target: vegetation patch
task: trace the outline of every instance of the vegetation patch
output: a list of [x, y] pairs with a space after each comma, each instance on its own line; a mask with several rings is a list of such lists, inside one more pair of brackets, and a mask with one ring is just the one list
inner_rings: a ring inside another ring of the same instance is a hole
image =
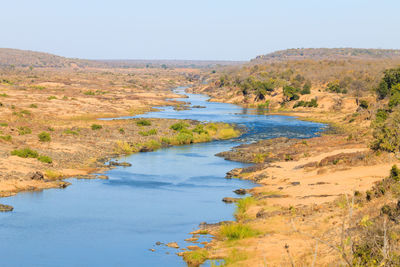
[[92, 130], [99, 130], [103, 128], [101, 125], [97, 124], [92, 124], [91, 127]]
[[144, 131], [140, 131], [139, 134], [143, 136], [145, 136], [156, 135], [158, 131], [156, 130], [158, 129], [150, 129], [152, 130]]
[[50, 157], [43, 155], [38, 155], [40, 154], [36, 151], [29, 148], [22, 148], [24, 149], [19, 149], [11, 151], [11, 153], [9, 154], [24, 158], [35, 158], [42, 162], [47, 163], [52, 163], [52, 159]]
[[184, 261], [189, 265], [187, 266], [198, 266], [205, 262], [207, 260], [208, 256], [209, 255], [207, 250], [205, 249], [197, 249], [199, 250], [189, 251], [184, 253], [183, 256]]
[[221, 226], [219, 233], [222, 237], [227, 238], [229, 241], [234, 240], [238, 240], [255, 236], [259, 234], [259, 231], [255, 230], [248, 225], [239, 223], [233, 223], [231, 224], [226, 224]]
[[238, 220], [243, 219], [246, 217], [245, 214], [249, 207], [256, 204], [256, 200], [251, 196], [240, 199], [237, 203], [236, 202], [237, 208], [235, 212], [235, 216]]
[[15, 150], [11, 151], [11, 155], [15, 155], [19, 157], [26, 158], [37, 158], [39, 155], [40, 154], [36, 151], [29, 148], [25, 148], [23, 149]]
[[151, 124], [151, 122], [150, 121], [145, 119], [140, 119], [142, 120], [139, 120], [135, 123], [139, 126], [150, 126]]
[[0, 140], [1, 139], [5, 141], [11, 141], [12, 139], [11, 135], [3, 135], [5, 136], [0, 136]]
[[45, 132], [41, 132], [38, 136], [40, 142], [49, 142], [51, 141], [51, 137], [49, 133]]
[[63, 173], [58, 171], [52, 170], [45, 170], [45, 173], [44, 171], [46, 178], [47, 178], [51, 180], [61, 179], [59, 178], [63, 177]]

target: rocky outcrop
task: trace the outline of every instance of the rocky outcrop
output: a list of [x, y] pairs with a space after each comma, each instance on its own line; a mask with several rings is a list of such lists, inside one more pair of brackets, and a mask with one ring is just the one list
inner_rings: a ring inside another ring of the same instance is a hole
[[30, 173], [28, 174], [32, 180], [44, 180], [44, 176], [43, 173], [39, 172], [41, 171], [35, 171], [37, 172]]

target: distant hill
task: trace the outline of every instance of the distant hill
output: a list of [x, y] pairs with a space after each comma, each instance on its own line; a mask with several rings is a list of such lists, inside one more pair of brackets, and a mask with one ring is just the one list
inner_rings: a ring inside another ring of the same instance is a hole
[[362, 59], [375, 59], [396, 58], [400, 58], [400, 50], [384, 49], [374, 49], [352, 48], [299, 48], [297, 49], [290, 49], [278, 51], [264, 55], [257, 56], [256, 58], [251, 60], [251, 62], [276, 61], [294, 60], [309, 59], [315, 60], [330, 59], [343, 59], [347, 58]]
[[157, 68], [161, 67], [168, 68], [207, 68], [219, 66], [237, 65], [245, 62], [238, 61], [212, 61], [190, 60], [91, 60], [72, 58], [68, 58], [47, 53], [24, 50], [5, 48], [0, 48], [0, 67], [11, 67], [9, 66], [20, 67], [51, 68], [71, 68], [75, 67], [84, 68], [88, 67], [111, 68], [141, 68], [145, 67], [152, 68]]
[[80, 63], [81, 65], [85, 61], [75, 59], [71, 59], [47, 53], [24, 50], [5, 48], [0, 48], [0, 66], [30, 67], [29, 66], [38, 68], [43, 67], [55, 67], [57, 68], [70, 67], [74, 64]]

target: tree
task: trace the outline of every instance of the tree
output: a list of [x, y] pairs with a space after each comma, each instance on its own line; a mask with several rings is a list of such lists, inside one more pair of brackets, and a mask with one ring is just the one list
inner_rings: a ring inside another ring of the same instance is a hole
[[298, 89], [291, 86], [284, 86], [283, 89], [283, 93], [286, 101], [298, 100], [299, 99], [299, 95], [297, 94], [299, 90]]

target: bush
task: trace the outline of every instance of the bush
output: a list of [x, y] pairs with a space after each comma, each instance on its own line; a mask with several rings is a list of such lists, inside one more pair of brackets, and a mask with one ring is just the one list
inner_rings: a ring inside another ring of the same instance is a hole
[[236, 211], [235, 212], [235, 216], [237, 219], [241, 219], [244, 217], [245, 213], [250, 206], [254, 205], [256, 201], [255, 200], [254, 198], [250, 196], [251, 197], [246, 197], [241, 199], [236, 203], [237, 207]]
[[28, 127], [19, 127], [18, 129], [18, 133], [21, 135], [30, 134], [32, 133], [32, 130]]
[[202, 248], [197, 250], [185, 252], [183, 255], [184, 262], [185, 261], [188, 265], [189, 266], [200, 266], [208, 257], [208, 252], [206, 249]]
[[39, 107], [35, 104], [30, 104], [30, 106], [28, 107], [33, 108], [37, 108]]
[[57, 99], [57, 97], [55, 96], [50, 96], [46, 99], [50, 100]]
[[1, 139], [5, 141], [11, 141], [12, 139], [11, 135], [7, 135], [3, 136], [0, 136], [0, 140]]
[[50, 134], [46, 132], [42, 132], [38, 135], [39, 141], [44, 142], [50, 142], [51, 140]]
[[204, 129], [204, 125], [202, 124], [198, 124], [192, 131], [192, 132], [200, 134], [204, 133], [208, 134], [208, 132]]
[[152, 129], [148, 131], [140, 131], [139, 134], [143, 136], [145, 136], [156, 135], [157, 133], [157, 129]]
[[143, 119], [138, 121], [135, 123], [139, 126], [150, 126], [151, 124], [152, 123], [148, 120]]
[[143, 148], [144, 147], [150, 150], [156, 150], [162, 147], [161, 143], [155, 140], [151, 140], [143, 144]]
[[361, 100], [359, 106], [364, 109], [368, 109], [369, 105], [367, 101], [365, 100]]
[[312, 82], [308, 81], [304, 84], [302, 91], [300, 92], [302, 95], [309, 94], [311, 93], [310, 88], [311, 90], [311, 83]]
[[398, 165], [393, 165], [390, 172], [390, 178], [394, 179], [395, 181], [399, 181], [400, 179], [400, 169], [396, 166]]
[[78, 135], [79, 133], [78, 132], [71, 129], [67, 129], [62, 132], [65, 134]]
[[170, 129], [177, 131], [181, 131], [183, 129], [187, 128], [188, 126], [187, 124], [183, 122], [178, 122], [180, 123], [176, 123], [170, 126]]
[[25, 149], [15, 150], [11, 151], [11, 155], [15, 155], [19, 157], [26, 158], [37, 158], [39, 155], [37, 151], [29, 149], [30, 148], [23, 148]]
[[97, 130], [102, 129], [102, 126], [97, 124], [92, 124], [91, 127], [92, 130]]
[[182, 132], [180, 133], [175, 136], [175, 141], [176, 139], [177, 144], [183, 145], [184, 144], [189, 144], [193, 143], [193, 135], [186, 133], [182, 133]]
[[285, 97], [285, 101], [299, 100], [299, 95], [297, 94], [299, 91], [300, 90], [291, 86], [284, 86], [283, 89], [283, 94]]
[[[338, 82], [331, 82], [327, 84], [327, 86], [326, 90], [333, 93], [343, 93], [342, 89], [339, 84]], [[344, 93], [347, 93], [347, 89], [346, 92]]]
[[221, 226], [220, 231], [220, 235], [221, 235], [229, 240], [237, 240], [255, 236], [260, 233], [259, 232], [251, 228], [250, 226], [238, 223], [234, 223], [230, 224], [226, 224]]
[[309, 101], [302, 101], [304, 100], [299, 101], [294, 104], [293, 108], [302, 107], [318, 107], [317, 99], [313, 99]]
[[41, 155], [38, 157], [38, 160], [44, 163], [50, 163], [48, 164], [52, 163], [52, 160], [49, 156]]
[[119, 128], [119, 133], [124, 134], [125, 132], [125, 131], [123, 128]]

